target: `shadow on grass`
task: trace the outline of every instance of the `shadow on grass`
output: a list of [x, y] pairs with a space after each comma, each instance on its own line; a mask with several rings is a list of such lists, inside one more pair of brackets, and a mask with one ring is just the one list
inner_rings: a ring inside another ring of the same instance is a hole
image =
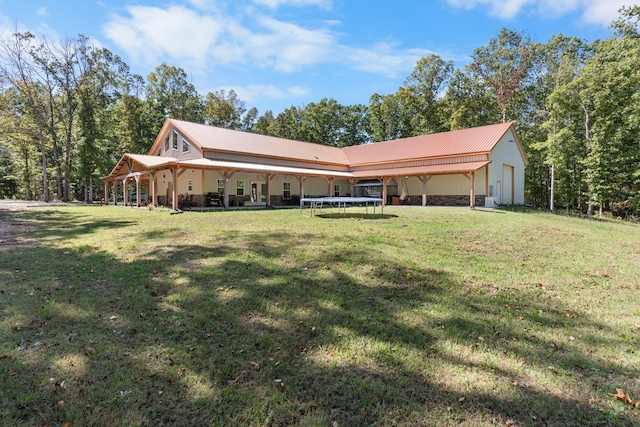
[[[508, 294], [495, 294], [460, 283], [451, 272], [385, 259], [373, 249], [357, 252], [346, 237], [340, 237], [330, 253], [313, 249], [317, 235], [244, 232], [210, 246], [172, 246], [166, 250], [143, 253], [129, 262], [87, 247], [59, 249], [34, 244], [28, 247], [29, 258], [6, 252], [0, 260], [2, 286], [0, 320], [1, 417], [9, 424], [116, 424], [124, 420], [133, 425], [362, 425], [505, 424], [510, 418], [518, 425], [631, 425], [639, 420], [632, 413], [603, 411], [571, 396], [547, 392], [547, 385], [517, 377], [522, 370], [504, 368], [503, 357], [542, 371], [554, 366], [561, 375], [580, 376], [585, 385], [616, 368], [567, 342], [542, 338], [553, 334], [562, 335], [567, 325], [603, 330], [607, 327], [583, 312], [570, 319], [535, 292], [514, 289]], [[60, 215], [38, 218], [44, 225], [33, 233], [45, 239], [73, 239], [75, 233], [135, 225], [126, 221], [91, 223], [90, 217]], [[617, 345], [620, 338], [613, 336], [607, 342], [598, 336], [599, 345]], [[627, 375], [638, 376], [637, 369]]]

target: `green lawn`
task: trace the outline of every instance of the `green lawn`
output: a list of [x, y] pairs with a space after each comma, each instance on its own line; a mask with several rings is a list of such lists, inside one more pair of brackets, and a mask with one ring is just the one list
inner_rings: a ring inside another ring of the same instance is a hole
[[0, 419], [3, 425], [65, 425], [251, 425], [355, 426], [385, 425], [539, 426], [640, 425], [640, 408], [611, 397], [618, 388], [640, 401], [640, 226], [621, 222], [591, 220], [523, 210], [491, 212], [458, 208], [386, 207], [384, 217], [369, 218], [356, 208], [348, 209], [353, 215], [309, 218], [295, 209], [171, 214], [166, 211], [112, 207], [56, 207], [0, 212], [0, 220], [11, 233], [9, 250], [0, 250]]

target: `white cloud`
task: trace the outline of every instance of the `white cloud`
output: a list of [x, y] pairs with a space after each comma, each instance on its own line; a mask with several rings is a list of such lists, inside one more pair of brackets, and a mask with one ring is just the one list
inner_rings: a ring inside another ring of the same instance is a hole
[[227, 87], [219, 88], [218, 90], [222, 89], [227, 90], [232, 89], [237, 93], [238, 97], [249, 104], [254, 103], [261, 99], [284, 99], [294, 97], [302, 97], [310, 93], [310, 89], [300, 86], [294, 86], [282, 88], [272, 85], [246, 85], [248, 86], [234, 87]]
[[479, 6], [484, 6], [488, 7], [490, 11], [490, 15], [506, 19], [509, 19], [515, 17], [525, 5], [535, 2], [535, 0], [445, 0], [446, 2], [455, 7], [469, 10], [477, 8]]
[[[434, 52], [423, 49], [403, 49], [396, 44], [387, 42], [366, 46], [352, 47], [340, 43], [341, 34], [333, 30], [339, 23], [335, 21], [316, 21], [316, 28], [307, 27], [291, 22], [284, 22], [254, 9], [240, 8], [241, 12], [235, 15], [212, 10], [210, 0], [189, 0], [191, 4], [199, 6], [197, 11], [186, 6], [171, 6], [166, 9], [143, 6], [131, 6], [127, 8], [128, 16], [113, 15], [103, 29], [106, 35], [135, 60], [155, 65], [164, 61], [183, 67], [192, 66], [191, 72], [202, 75], [222, 66], [244, 69], [269, 69], [290, 74], [320, 64], [332, 63], [359, 70], [391, 77], [396, 77], [411, 70], [418, 59]], [[273, 87], [268, 91], [263, 87], [263, 93], [277, 97]]]
[[37, 11], [37, 15], [42, 16], [48, 16], [49, 14], [48, 10], [44, 7], [42, 7]]
[[618, 10], [624, 6], [632, 6], [638, 2], [634, 0], [593, 0], [587, 5], [586, 9], [582, 15], [582, 18], [585, 22], [593, 24], [599, 24], [606, 27], [619, 17]]
[[131, 6], [126, 9], [131, 17], [112, 16], [110, 21], [103, 27], [104, 34], [135, 59], [147, 62], [159, 62], [162, 58], [167, 57], [177, 60], [185, 60], [198, 64], [204, 64], [207, 57], [207, 53], [215, 42], [218, 36], [224, 29], [224, 20], [214, 15], [200, 15], [193, 10], [182, 6], [171, 6], [165, 10], [157, 7], [139, 6]]
[[637, 5], [637, 0], [443, 0], [454, 7], [470, 10], [480, 7], [485, 7], [489, 9], [489, 15], [504, 19], [511, 19], [526, 11], [532, 10], [540, 15], [557, 17], [571, 13], [581, 13], [581, 19], [586, 23], [607, 26], [618, 17], [618, 10], [623, 6]]
[[275, 9], [283, 5], [287, 5], [300, 7], [313, 6], [317, 6], [322, 8], [329, 9], [332, 7], [332, 0], [253, 0], [257, 4], [265, 5], [273, 9]]
[[379, 43], [369, 48], [357, 48], [343, 47], [343, 56], [359, 70], [377, 74], [381, 74], [393, 78], [412, 69], [420, 58], [430, 55], [435, 52], [423, 49], [400, 49], [393, 43]]

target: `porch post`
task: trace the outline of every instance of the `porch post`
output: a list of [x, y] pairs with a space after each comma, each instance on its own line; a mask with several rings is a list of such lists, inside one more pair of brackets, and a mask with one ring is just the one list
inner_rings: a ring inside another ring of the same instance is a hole
[[151, 201], [151, 205], [154, 205], [154, 207], [156, 203], [155, 202], [155, 172], [150, 172], [150, 185]]
[[475, 205], [474, 183], [474, 180], [475, 172], [471, 171], [473, 172], [470, 172], [470, 207], [474, 207]]
[[172, 209], [176, 211], [177, 205], [177, 192], [178, 180], [177, 167], [173, 167], [171, 168], [172, 180]]
[[114, 206], [117, 206], [118, 185], [118, 180], [114, 180], [113, 183], [113, 192], [114, 202]]
[[104, 183], [104, 191], [105, 205], [108, 205], [108, 201], [109, 197], [108, 192], [108, 180], [105, 180]]
[[307, 177], [305, 176], [300, 176], [302, 177], [296, 176], [300, 184], [300, 199], [304, 198], [305, 197], [304, 192], [304, 182], [306, 181]]
[[141, 196], [140, 179], [140, 175], [136, 174], [135, 176], [136, 186], [136, 207], [140, 207], [141, 203]]
[[333, 184], [335, 180], [334, 176], [329, 178], [326, 178], [326, 179], [328, 183], [328, 197], [333, 197]]
[[388, 178], [384, 178], [383, 176], [382, 181], [382, 206], [386, 206], [387, 194], [387, 188]]
[[223, 202], [224, 208], [229, 208], [229, 180], [234, 174], [234, 172], [230, 172], [224, 169], [221, 173], [223, 177], [224, 183], [224, 189]]
[[352, 178], [351, 178], [348, 180], [350, 185], [350, 191], [351, 197], [355, 197], [355, 184], [357, 180]]
[[424, 176], [422, 177], [418, 177], [422, 183], [422, 205], [424, 208], [427, 204], [427, 188], [426, 186], [428, 181], [430, 180], [431, 176]]
[[266, 185], [266, 192], [267, 190], [266, 197], [266, 207], [271, 207], [271, 178], [274, 176], [270, 174], [267, 174], [263, 175], [263, 179], [265, 179]]
[[128, 194], [127, 177], [123, 178], [123, 205], [125, 206], [129, 206], [128, 201]]

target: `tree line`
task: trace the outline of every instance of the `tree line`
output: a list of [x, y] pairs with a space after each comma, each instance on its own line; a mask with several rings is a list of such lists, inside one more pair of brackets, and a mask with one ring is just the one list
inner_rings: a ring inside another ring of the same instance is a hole
[[640, 5], [620, 9], [620, 18], [612, 24], [612, 38], [590, 42], [559, 34], [544, 43], [531, 41], [528, 35], [505, 28], [485, 46], [475, 49], [469, 64], [459, 69], [435, 54], [421, 59], [394, 94], [372, 94], [368, 104], [344, 105], [327, 98], [301, 106], [291, 106], [278, 114], [247, 107], [232, 89], [199, 94], [182, 68], [161, 64], [145, 78], [132, 73], [126, 63], [106, 49], [95, 47], [82, 35], [59, 44], [40, 39], [28, 32], [17, 33], [0, 41], [0, 197], [69, 201], [75, 199], [90, 202], [102, 195], [96, 179], [109, 173], [123, 152], [147, 153], [167, 117], [249, 132], [342, 147], [510, 121], [515, 121], [530, 163], [526, 170], [526, 199], [531, 205], [601, 215], [607, 211], [617, 216], [639, 217], [640, 207]]

